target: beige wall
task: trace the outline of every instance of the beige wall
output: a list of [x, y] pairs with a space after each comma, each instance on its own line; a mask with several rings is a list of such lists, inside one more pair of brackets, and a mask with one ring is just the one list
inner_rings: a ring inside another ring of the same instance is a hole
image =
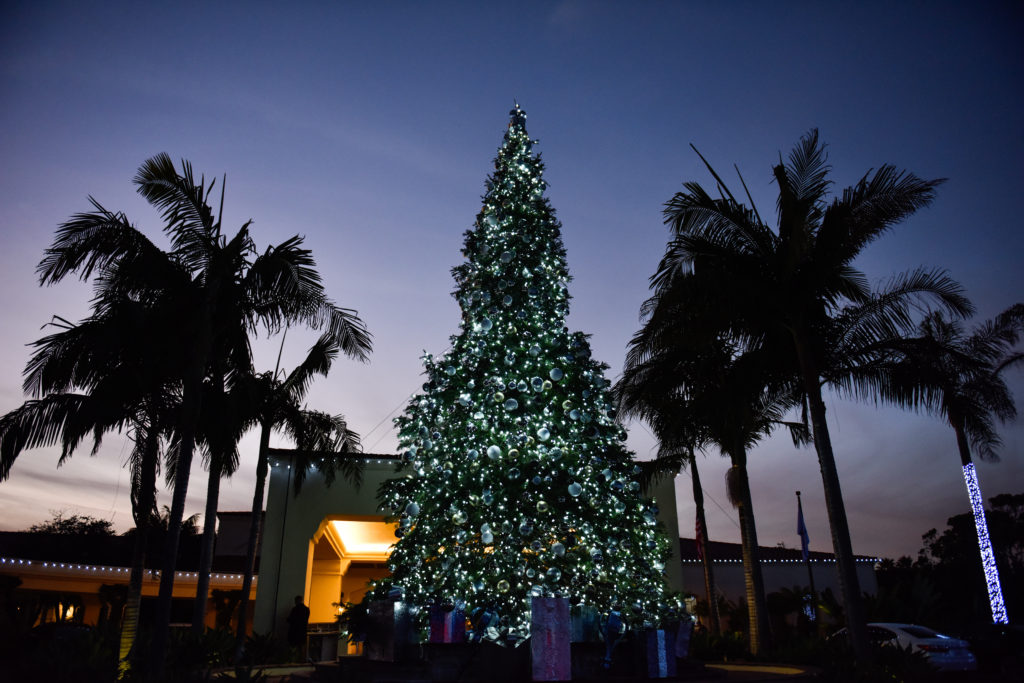
[[345, 568], [342, 561], [336, 557], [332, 559], [314, 559], [310, 567], [310, 579], [308, 589], [310, 613], [310, 623], [334, 621], [336, 612], [332, 604], [340, 601], [342, 582], [342, 574]]
[[366, 567], [353, 564], [344, 575], [341, 588], [344, 593], [345, 602], [357, 603], [361, 601], [367, 591], [369, 581], [385, 576], [389, 573], [386, 568]]
[[[286, 631], [286, 619], [293, 605], [294, 596], [300, 595], [312, 611], [311, 591], [326, 591], [334, 595], [331, 601], [337, 601], [341, 588], [340, 578], [336, 574], [337, 587], [315, 579], [315, 567], [308, 561], [314, 549], [313, 540], [322, 536], [326, 522], [331, 519], [344, 519], [378, 521], [384, 519], [377, 506], [376, 490], [384, 480], [395, 476], [393, 461], [369, 460], [364, 469], [362, 486], [356, 489], [339, 477], [331, 487], [326, 486], [322, 477], [315, 471], [308, 476], [298, 497], [293, 495], [289, 470], [285, 458], [271, 454], [271, 460], [278, 463], [271, 468], [260, 562], [260, 589], [257, 593], [253, 630], [258, 633], [274, 632], [282, 637]], [[311, 612], [310, 622], [333, 620], [333, 616], [319, 620], [325, 615]]]
[[[683, 592], [685, 585], [680, 559], [678, 522], [675, 492], [675, 479], [671, 477], [666, 477], [657, 482], [647, 494], [656, 501], [658, 508], [658, 518], [664, 532], [670, 542], [672, 554], [666, 565], [666, 578], [669, 588], [674, 591]], [[702, 578], [700, 586], [704, 584]]]

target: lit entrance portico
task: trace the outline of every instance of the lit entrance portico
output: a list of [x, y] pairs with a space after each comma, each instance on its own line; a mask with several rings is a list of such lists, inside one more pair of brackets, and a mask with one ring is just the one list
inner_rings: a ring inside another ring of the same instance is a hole
[[380, 517], [369, 519], [356, 519], [340, 516], [333, 516], [323, 521], [311, 540], [308, 553], [306, 587], [303, 594], [311, 611], [309, 620], [313, 623], [333, 622], [337, 613], [335, 606], [341, 602], [359, 602], [364, 595], [369, 581], [387, 575], [386, 562], [394, 536], [394, 525], [383, 522]]
[[334, 603], [359, 600], [365, 592], [367, 581], [388, 575], [385, 563], [395, 538], [393, 525], [385, 524], [376, 499], [377, 488], [383, 480], [394, 477], [395, 456], [364, 454], [363, 484], [357, 489], [339, 476], [330, 488], [316, 469], [308, 474], [297, 497], [294, 493], [293, 471], [289, 468], [293, 451], [272, 448], [265, 523], [260, 550], [259, 587], [256, 597], [253, 630], [257, 633], [272, 632], [282, 638], [286, 632], [286, 619], [293, 606], [294, 596], [301, 596], [309, 607], [311, 623], [333, 622], [337, 613]]

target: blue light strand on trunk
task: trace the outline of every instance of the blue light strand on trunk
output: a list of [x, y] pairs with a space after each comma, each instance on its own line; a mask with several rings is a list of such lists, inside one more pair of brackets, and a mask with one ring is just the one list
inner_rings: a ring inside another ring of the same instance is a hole
[[969, 462], [963, 466], [964, 476], [972, 507], [987, 586], [990, 605], [994, 623], [1009, 623], [992, 546], [989, 536], [980, 488], [974, 464]]

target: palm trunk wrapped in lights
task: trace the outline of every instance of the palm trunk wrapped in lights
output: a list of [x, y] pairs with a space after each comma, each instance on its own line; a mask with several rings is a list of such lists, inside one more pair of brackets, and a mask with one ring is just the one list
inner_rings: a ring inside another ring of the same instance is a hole
[[992, 618], [994, 623], [1009, 623], [972, 454], [991, 461], [999, 460], [997, 450], [1001, 443], [992, 418], [1008, 421], [1017, 415], [1012, 393], [1002, 376], [1009, 368], [1024, 366], [1024, 352], [1014, 349], [1024, 329], [1024, 304], [1017, 303], [994, 318], [977, 326], [973, 334], [967, 335], [961, 323], [954, 318], [948, 318], [939, 311], [930, 312], [920, 323], [917, 337], [896, 340], [886, 348], [892, 355], [878, 364], [887, 380], [885, 398], [900, 405], [944, 417], [955, 433], [962, 469], [974, 516]]
[[986, 583], [993, 623], [1009, 623], [1008, 617], [993, 549], [989, 534], [980, 488], [975, 467], [971, 460], [967, 438], [962, 427], [956, 425], [955, 430], [961, 457], [963, 473], [972, 508]]

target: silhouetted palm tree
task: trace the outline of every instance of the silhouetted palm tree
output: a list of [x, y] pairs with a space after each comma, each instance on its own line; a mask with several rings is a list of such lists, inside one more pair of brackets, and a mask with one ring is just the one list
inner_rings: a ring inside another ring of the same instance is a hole
[[[905, 218], [932, 201], [938, 181], [927, 181], [887, 165], [865, 175], [857, 184], [829, 201], [827, 194], [831, 186], [826, 152], [813, 130], [772, 170], [778, 186], [777, 233], [764, 223], [755, 207], [742, 205], [708, 163], [720, 194], [716, 200], [697, 183], [690, 182], [666, 204], [665, 217], [674, 234], [652, 283], [656, 294], [649, 306], [664, 308], [667, 315], [680, 313], [680, 306], [659, 306], [659, 300], [691, 302], [682, 322], [652, 316], [653, 326], [663, 329], [650, 340], [658, 346], [672, 343], [672, 337], [713, 329], [732, 341], [741, 352], [757, 347], [776, 359], [778, 368], [793, 369], [805, 395], [822, 476], [841, 590], [847, 607], [852, 643], [858, 656], [868, 657], [869, 646], [849, 530], [822, 398], [822, 384], [837, 381], [853, 363], [847, 354], [852, 342], [896, 336], [912, 325], [912, 306], [925, 296], [959, 315], [971, 310], [958, 285], [941, 272], [920, 269], [894, 278], [882, 292], [872, 293], [865, 276], [853, 267], [854, 258], [868, 245]], [[839, 331], [838, 319], [845, 309], [846, 325], [853, 325], [861, 338], [852, 340]]]
[[[0, 479], [5, 479], [14, 460], [23, 449], [61, 444], [60, 465], [88, 435], [93, 435], [93, 455], [97, 452], [104, 432], [126, 429], [134, 445], [128, 461], [131, 472], [131, 501], [136, 530], [125, 615], [121, 623], [120, 659], [122, 668], [129, 666], [127, 659], [134, 644], [139, 615], [143, 571], [155, 501], [155, 485], [159, 462], [161, 436], [169, 433], [178, 410], [177, 378], [180, 374], [180, 355], [167, 317], [154, 308], [110, 292], [98, 303], [96, 315], [75, 326], [59, 318], [61, 330], [34, 343], [36, 349], [26, 368], [24, 389], [35, 398], [0, 419]], [[152, 254], [159, 261], [163, 253], [153, 249]]]
[[128, 292], [141, 301], [164, 297], [175, 305], [177, 329], [187, 353], [181, 379], [181, 411], [177, 432], [180, 444], [169, 531], [165, 549], [150, 665], [154, 671], [163, 664], [181, 522], [202, 402], [202, 385], [215, 355], [228, 355], [227, 366], [244, 367], [251, 365], [248, 333], [261, 325], [272, 333], [291, 323], [327, 330], [345, 351], [363, 360], [370, 346], [369, 335], [354, 312], [339, 308], [327, 298], [310, 251], [302, 248], [302, 238], [295, 236], [259, 254], [248, 233], [248, 222], [230, 239], [223, 233], [220, 219], [208, 204], [215, 184], [195, 180], [190, 163], [183, 161], [180, 174], [165, 153], [144, 162], [134, 180], [140, 194], [163, 213], [164, 231], [171, 243], [170, 260], [176, 267], [152, 272], [143, 265], [151, 243], [121, 215], [108, 211], [93, 199], [94, 212], [77, 215], [61, 226], [39, 269], [42, 284], [51, 284], [74, 272], [83, 280], [97, 273], [97, 290]]
[[240, 656], [246, 637], [248, 601], [255, 569], [255, 553], [261, 530], [262, 513], [269, 460], [269, 444], [271, 432], [281, 430], [296, 444], [297, 454], [293, 462], [296, 492], [301, 486], [308, 469], [315, 466], [323, 475], [327, 484], [331, 484], [339, 473], [357, 486], [361, 483], [361, 461], [347, 456], [360, 450], [359, 436], [348, 429], [343, 417], [304, 409], [302, 403], [314, 377], [327, 375], [341, 348], [331, 337], [324, 335], [310, 348], [302, 362], [282, 379], [277, 371], [241, 378], [239, 383], [246, 386], [256, 421], [261, 426], [256, 481], [252, 505], [244, 575], [237, 628], [236, 658]]
[[204, 630], [216, 533], [220, 486], [223, 478], [232, 476], [238, 468], [239, 456], [237, 445], [251, 425], [251, 420], [247, 419], [246, 405], [239, 398], [239, 391], [231, 392], [225, 388], [225, 373], [215, 367], [204, 384], [203, 408], [197, 433], [197, 443], [201, 446], [208, 473], [201, 548], [192, 626], [194, 632], [201, 634]]
[[[706, 595], [709, 607], [709, 625], [711, 632], [717, 635], [721, 633], [721, 620], [713, 564], [713, 554], [710, 548], [710, 536], [706, 519], [703, 490], [697, 465], [695, 449], [699, 440], [692, 433], [693, 426], [682, 422], [678, 399], [665, 399], [665, 403], [654, 409], [652, 405], [643, 409], [638, 405], [623, 412], [624, 416], [643, 417], [651, 426], [655, 437], [658, 441], [658, 449], [655, 460], [641, 463], [642, 476], [646, 482], [650, 483], [664, 476], [671, 476], [684, 470], [689, 473], [696, 512], [695, 543], [702, 563]], [[623, 387], [621, 381], [614, 387], [620, 400]], [[643, 394], [645, 405], [653, 397]]]
[[1002, 443], [995, 429], [994, 418], [1004, 422], [1017, 416], [1012, 395], [1002, 376], [1006, 369], [1024, 364], [1024, 352], [1014, 349], [1024, 330], [1024, 304], [1015, 304], [994, 319], [979, 325], [969, 337], [958, 321], [948, 319], [939, 312], [930, 312], [920, 324], [918, 335], [889, 345], [895, 356], [878, 363], [880, 380], [871, 384], [885, 400], [942, 417], [954, 429], [964, 477], [972, 506], [993, 620], [997, 623], [1009, 623], [988, 530], [980, 489], [971, 454], [971, 445], [982, 460], [998, 460], [997, 449]]
[[[699, 346], [678, 345], [653, 352], [639, 366], [629, 362], [636, 357], [630, 354], [619, 387], [621, 404], [626, 414], [644, 417], [653, 423], [682, 425], [692, 448], [704, 449], [713, 444], [732, 461], [732, 466], [727, 474], [727, 489], [732, 503], [739, 514], [751, 653], [757, 654], [762, 650], [770, 634], [762, 574], [759, 560], [755, 518], [747, 470], [747, 454], [754, 445], [780, 425], [789, 426], [797, 443], [807, 443], [806, 425], [784, 421], [785, 413], [798, 404], [798, 395], [794, 387], [769, 374], [770, 366], [757, 350], [736, 356], [733, 348], [712, 337]], [[631, 347], [643, 343], [645, 333], [643, 329], [634, 337]]]

